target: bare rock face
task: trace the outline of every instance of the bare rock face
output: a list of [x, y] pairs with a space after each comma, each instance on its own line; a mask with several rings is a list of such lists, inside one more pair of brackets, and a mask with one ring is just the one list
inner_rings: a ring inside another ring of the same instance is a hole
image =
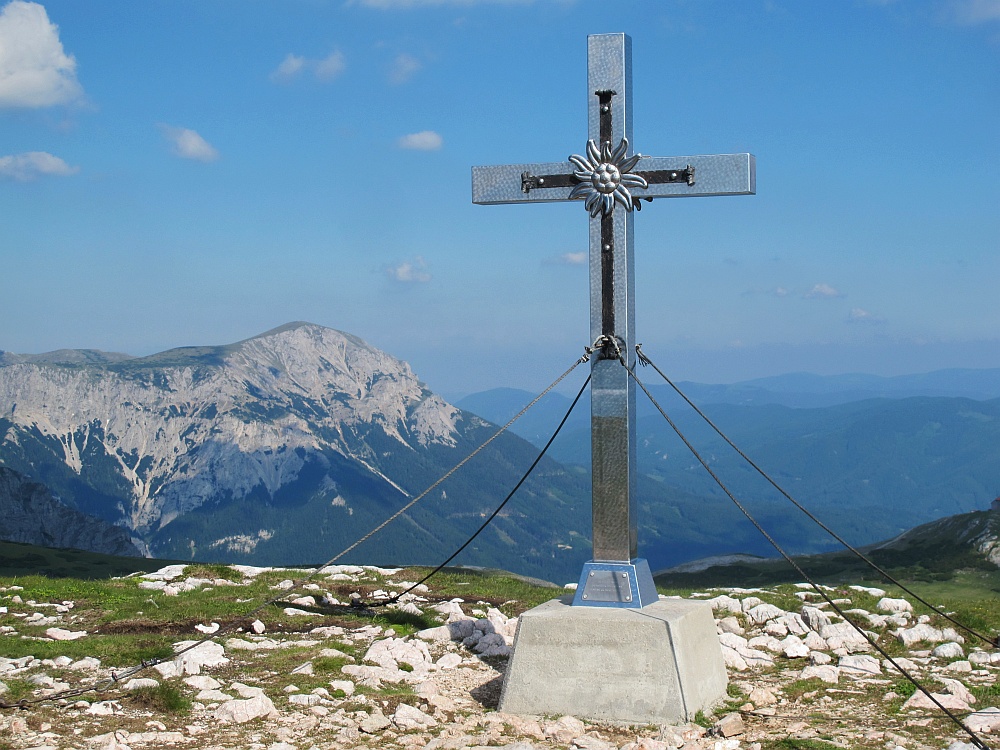
[[[258, 494], [271, 497], [309, 474], [318, 475], [340, 456], [365, 468], [360, 469], [398, 489], [398, 485], [380, 466], [386, 441], [404, 451], [455, 445], [460, 412], [423, 387], [406, 364], [350, 335], [312, 324], [291, 324], [234, 345], [177, 349], [144, 358], [10, 355], [0, 365], [0, 464], [28, 471], [45, 465], [50, 473], [60, 473], [64, 485], [85, 486], [77, 506], [100, 505], [100, 513], [144, 539], [174, 519], [209, 502]], [[220, 541], [238, 551], [250, 549], [274, 531], [263, 528], [257, 535], [238, 535]], [[349, 503], [338, 495], [335, 478], [317, 479], [335, 505], [350, 513]], [[374, 430], [381, 452], [366, 438]], [[19, 501], [24, 508], [30, 499], [21, 493]], [[33, 510], [44, 501], [32, 498]]]
[[93, 517], [87, 516], [58, 502], [44, 485], [29, 480], [16, 471], [0, 466], [0, 540], [51, 547], [70, 548], [121, 556], [139, 556], [140, 552], [130, 540], [126, 531]]

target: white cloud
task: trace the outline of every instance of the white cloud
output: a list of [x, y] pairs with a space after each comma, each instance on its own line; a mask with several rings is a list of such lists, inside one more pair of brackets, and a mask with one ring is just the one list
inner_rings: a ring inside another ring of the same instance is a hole
[[431, 280], [431, 274], [427, 272], [427, 265], [422, 257], [418, 256], [411, 261], [405, 261], [385, 269], [386, 275], [392, 280], [403, 283], [425, 283]]
[[304, 68], [306, 61], [304, 57], [289, 53], [281, 63], [270, 75], [270, 79], [274, 82], [286, 82], [291, 80], [298, 76]]
[[881, 324], [885, 322], [885, 319], [861, 308], [852, 308], [849, 313], [848, 317], [848, 321], [852, 323], [871, 324]]
[[58, 27], [49, 21], [45, 8], [40, 4], [14, 0], [0, 9], [0, 107], [23, 108], [35, 108], [72, 103], [82, 98], [82, 88], [76, 78], [76, 60], [71, 56], [66, 54], [59, 38]]
[[743, 296], [747, 296], [766, 295], [781, 298], [787, 297], [791, 292], [786, 288], [781, 286], [775, 286], [777, 287], [765, 288], [757, 287], [751, 288], [743, 292]]
[[346, 68], [346, 63], [344, 54], [336, 50], [325, 58], [316, 62], [314, 66], [314, 73], [317, 79], [324, 81], [331, 81], [343, 72]]
[[0, 177], [5, 177], [24, 182], [33, 180], [43, 176], [67, 176], [79, 172], [79, 167], [72, 167], [60, 158], [46, 152], [28, 152], [20, 154], [0, 157]]
[[422, 63], [415, 57], [406, 53], [401, 53], [395, 59], [389, 73], [389, 81], [393, 84], [399, 85], [406, 82], [422, 68]]
[[437, 133], [433, 131], [422, 131], [415, 133], [406, 135], [400, 138], [397, 143], [400, 148], [414, 150], [421, 150], [425, 151], [438, 150], [443, 146], [443, 138]]
[[321, 59], [312, 59], [292, 53], [287, 54], [285, 58], [269, 76], [270, 80], [275, 83], [288, 83], [306, 72], [310, 71], [316, 79], [322, 82], [329, 82], [338, 77], [346, 68], [346, 58], [340, 50], [335, 50], [326, 57]]
[[164, 136], [172, 146], [172, 152], [178, 157], [204, 162], [212, 162], [219, 158], [219, 152], [194, 130], [166, 125], [161, 125], [160, 129]]
[[808, 299], [828, 299], [837, 298], [845, 296], [835, 288], [825, 283], [820, 283], [813, 286], [811, 290], [803, 296]]
[[557, 262], [564, 265], [571, 265], [576, 266], [583, 265], [587, 265], [589, 258], [589, 254], [586, 252], [580, 251], [582, 252], [571, 252], [563, 254], [557, 257]]
[[958, 0], [953, 7], [953, 13], [955, 18], [959, 23], [972, 25], [1000, 21], [1000, 0]]

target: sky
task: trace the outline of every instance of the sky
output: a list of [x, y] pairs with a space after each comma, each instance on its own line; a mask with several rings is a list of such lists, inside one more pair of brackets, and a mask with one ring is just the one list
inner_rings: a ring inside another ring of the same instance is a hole
[[901, 374], [960, 367], [1000, 368], [1000, 0], [658, 0], [606, 3], [589, 0], [124, 0], [0, 2], [0, 350], [30, 354], [63, 348], [89, 348], [143, 355], [179, 346], [232, 343], [299, 319], [349, 332], [409, 363], [431, 389], [452, 396], [503, 386], [540, 390], [571, 364], [588, 343], [587, 215], [581, 203], [481, 206], [471, 204], [471, 166], [561, 160], [583, 151], [587, 138], [586, 35], [624, 31], [633, 38], [634, 148], [656, 156], [750, 152], [757, 158], [757, 195], [653, 202], [635, 220], [637, 341], [673, 379], [725, 383], [789, 372]]

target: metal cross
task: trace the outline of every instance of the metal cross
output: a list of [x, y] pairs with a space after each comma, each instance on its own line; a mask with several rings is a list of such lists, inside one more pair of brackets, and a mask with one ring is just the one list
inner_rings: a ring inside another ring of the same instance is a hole
[[750, 154], [669, 157], [650, 157], [632, 153], [631, 38], [622, 33], [588, 36], [588, 140], [585, 156], [573, 155], [565, 162], [473, 167], [473, 203], [488, 204], [582, 200], [590, 218], [591, 341], [599, 348], [592, 361], [593, 560], [585, 565], [573, 604], [595, 606], [640, 607], [658, 599], [648, 566], [637, 554], [635, 479], [636, 438], [634, 381], [621, 363], [634, 370], [636, 360], [633, 252], [633, 211], [640, 208], [639, 201], [657, 198], [755, 194], [755, 158]]

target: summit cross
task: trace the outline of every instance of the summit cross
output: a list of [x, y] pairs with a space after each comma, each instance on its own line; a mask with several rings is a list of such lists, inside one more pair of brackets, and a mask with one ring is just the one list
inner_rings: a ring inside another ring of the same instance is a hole
[[629, 372], [636, 364], [633, 247], [633, 217], [643, 199], [755, 194], [755, 156], [748, 154], [654, 157], [633, 153], [631, 39], [624, 33], [588, 36], [588, 139], [584, 156], [574, 155], [562, 162], [472, 168], [473, 203], [482, 204], [581, 201], [589, 215], [590, 311], [590, 338], [596, 348], [591, 362], [593, 559], [584, 566], [573, 605], [638, 608], [658, 600], [647, 562], [637, 556], [635, 383]]

